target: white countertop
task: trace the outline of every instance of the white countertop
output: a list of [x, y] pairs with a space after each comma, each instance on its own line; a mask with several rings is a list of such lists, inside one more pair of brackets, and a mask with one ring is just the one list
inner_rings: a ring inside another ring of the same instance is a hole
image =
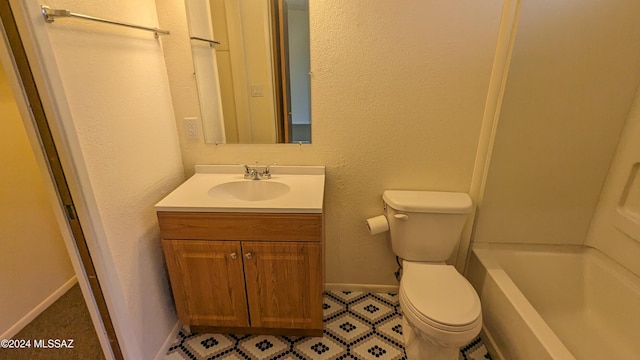
[[[196, 173], [154, 206], [157, 211], [200, 212], [249, 212], [272, 213], [322, 213], [323, 206], [325, 171], [324, 166], [271, 166], [272, 179], [258, 180], [243, 179], [244, 169], [238, 165], [196, 165]], [[215, 197], [209, 195], [209, 190], [216, 185], [238, 181], [261, 181], [266, 182], [273, 181], [287, 184], [291, 188], [287, 194], [275, 199], [258, 201], [245, 201], [228, 197]]]

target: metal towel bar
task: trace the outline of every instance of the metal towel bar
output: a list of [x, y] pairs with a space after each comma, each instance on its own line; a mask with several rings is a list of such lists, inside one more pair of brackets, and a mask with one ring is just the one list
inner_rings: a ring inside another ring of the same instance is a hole
[[221, 44], [219, 41], [207, 39], [205, 38], [191, 36], [190, 39], [195, 40], [201, 41], [209, 43], [210, 46], [213, 47], [216, 45], [220, 45]]
[[128, 27], [137, 29], [142, 30], [154, 32], [156, 38], [160, 35], [168, 35], [171, 33], [169, 31], [156, 28], [142, 26], [95, 17], [91, 16], [74, 13], [68, 10], [60, 9], [52, 9], [47, 6], [42, 5], [41, 10], [44, 18], [46, 22], [50, 23], [54, 22], [55, 18], [60, 17], [74, 17], [94, 21]]

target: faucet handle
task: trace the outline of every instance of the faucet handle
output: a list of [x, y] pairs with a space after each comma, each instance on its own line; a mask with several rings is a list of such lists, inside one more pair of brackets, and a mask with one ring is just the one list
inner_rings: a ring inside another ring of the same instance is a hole
[[263, 170], [261, 176], [263, 178], [270, 179], [271, 177], [271, 172], [270, 167], [274, 165], [276, 165], [278, 164], [274, 162], [266, 166]]
[[250, 168], [247, 164], [243, 163], [240, 163], [239, 165], [244, 167], [244, 178], [246, 179], [251, 178], [253, 177], [253, 173], [255, 173], [255, 169]]

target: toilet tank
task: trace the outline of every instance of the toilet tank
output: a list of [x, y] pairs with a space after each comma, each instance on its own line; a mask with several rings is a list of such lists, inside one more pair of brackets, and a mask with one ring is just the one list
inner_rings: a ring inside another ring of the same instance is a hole
[[472, 209], [472, 201], [468, 194], [464, 193], [450, 192], [388, 190], [383, 193], [383, 198], [385, 205], [385, 214], [389, 224], [391, 245], [394, 253], [402, 259], [413, 261], [434, 262], [444, 262], [451, 256], [460, 238], [462, 230], [468, 215]]

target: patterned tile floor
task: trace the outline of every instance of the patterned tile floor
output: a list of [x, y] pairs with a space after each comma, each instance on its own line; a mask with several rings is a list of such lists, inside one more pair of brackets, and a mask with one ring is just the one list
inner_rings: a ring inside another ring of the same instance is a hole
[[[278, 359], [285, 360], [294, 359], [301, 360], [332, 359], [345, 360], [349, 359], [406, 360], [402, 339], [401, 315], [397, 294], [351, 292], [326, 292], [324, 298], [324, 337], [299, 337], [252, 335], [212, 334], [193, 334], [184, 329], [180, 331], [175, 343], [170, 348], [165, 360], [181, 360], [185, 359], [198, 360], [210, 359], [273, 360]], [[484, 360], [490, 358], [481, 339], [477, 339], [461, 349], [460, 360]]]

